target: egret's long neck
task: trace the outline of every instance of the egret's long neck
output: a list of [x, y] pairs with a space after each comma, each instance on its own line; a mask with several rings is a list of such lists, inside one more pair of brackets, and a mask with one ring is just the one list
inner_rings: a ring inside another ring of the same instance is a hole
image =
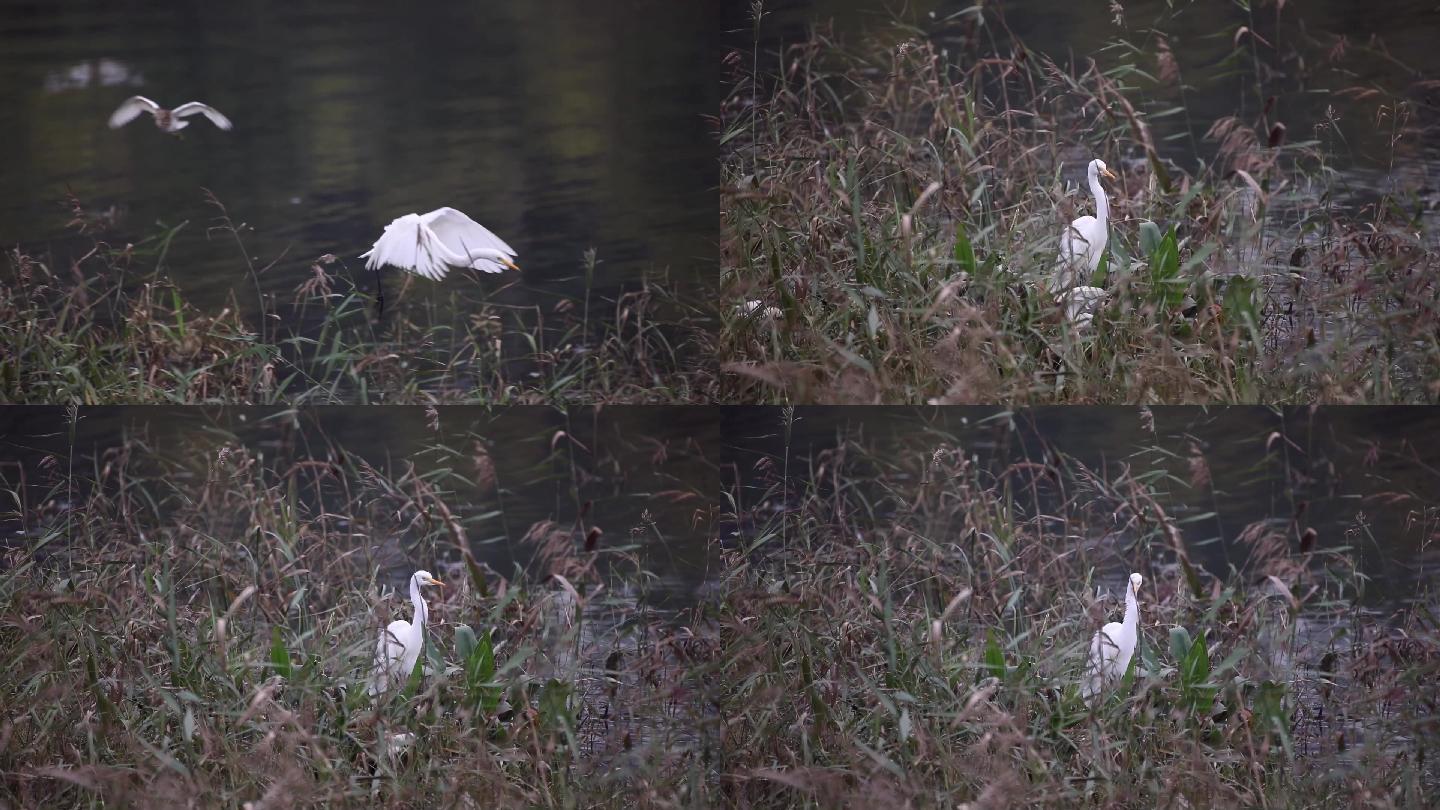
[[1123, 621], [1124, 626], [1128, 629], [1132, 629], [1136, 626], [1138, 618], [1138, 606], [1135, 591], [1133, 584], [1127, 584], [1126, 606]]
[[422, 630], [428, 618], [428, 608], [421, 594], [419, 581], [412, 577], [410, 585], [410, 594], [412, 603], [415, 609], [414, 618], [412, 622], [412, 626]]
[[1108, 221], [1108, 199], [1099, 178], [1098, 172], [1092, 166], [1088, 174], [1089, 187], [1096, 202], [1096, 217], [1102, 229], [1106, 228]]

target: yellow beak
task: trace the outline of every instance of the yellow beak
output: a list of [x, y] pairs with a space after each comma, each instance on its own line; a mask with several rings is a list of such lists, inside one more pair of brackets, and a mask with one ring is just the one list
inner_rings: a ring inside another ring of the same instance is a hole
[[444, 583], [432, 577], [428, 580], [427, 584], [436, 586], [445, 587]]
[[503, 265], [508, 268], [516, 271], [520, 271], [522, 269], [515, 262], [507, 258], [503, 260]]
[[1105, 177], [1109, 179], [1114, 180], [1119, 179], [1107, 168], [1101, 170], [1101, 174]]

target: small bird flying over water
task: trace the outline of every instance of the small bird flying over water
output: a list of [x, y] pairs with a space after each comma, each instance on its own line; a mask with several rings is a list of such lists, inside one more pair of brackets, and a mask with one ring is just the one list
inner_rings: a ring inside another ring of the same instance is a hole
[[189, 116], [202, 114], [221, 130], [229, 130], [233, 127], [231, 121], [217, 110], [203, 103], [194, 101], [185, 103], [171, 110], [160, 107], [157, 103], [145, 97], [136, 95], [126, 100], [118, 107], [109, 119], [109, 127], [113, 129], [124, 126], [143, 113], [151, 113], [158, 129], [174, 135], [190, 124], [183, 119]]

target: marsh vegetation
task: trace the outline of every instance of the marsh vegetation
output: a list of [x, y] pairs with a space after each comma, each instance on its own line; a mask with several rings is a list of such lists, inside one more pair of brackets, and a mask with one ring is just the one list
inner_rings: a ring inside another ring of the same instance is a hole
[[[767, 4], [755, 2], [746, 39], [727, 56], [730, 92], [722, 108], [722, 278], [727, 300], [720, 337], [728, 398], [767, 402], [1431, 402], [1440, 370], [1440, 298], [1432, 200], [1420, 151], [1433, 105], [1418, 72], [1401, 66], [1402, 87], [1361, 80], [1348, 61], [1365, 50], [1340, 34], [1310, 32], [1294, 4], [1213, 14], [1193, 6], [1147, 3], [1144, 19], [1113, 2], [1114, 25], [1090, 53], [1048, 54], [1031, 50], [1009, 26], [1006, 3], [982, 3], [950, 13], [903, 17], [842, 40], [814, 7], [803, 37], [778, 38], [766, 29]], [[1120, 176], [1110, 187], [1112, 216], [1108, 254], [1089, 282], [1110, 292], [1088, 327], [1075, 325], [1045, 289], [1066, 224], [1094, 207], [1081, 183], [1085, 164], [1098, 155]], [[1386, 152], [1368, 159], [1383, 169], [1413, 162], [1417, 180], [1355, 191], [1339, 178], [1352, 152], [1336, 104]], [[1236, 88], [1227, 112], [1191, 107], [1200, 93], [1172, 44], [1206, 51], [1207, 88]], [[1314, 86], [1342, 83], [1315, 119]], [[1371, 55], [1393, 58], [1372, 40]], [[1027, 20], [1050, 11], [1030, 5]], [[1194, 17], [1217, 27], [1196, 31]]]
[[[687, 664], [707, 643], [685, 630], [680, 607], [660, 607], [644, 544], [663, 522], [646, 511], [631, 533], [612, 524], [602, 542], [595, 511], [516, 525], [514, 553], [528, 562], [504, 573], [484, 564], [497, 527], [524, 514], [495, 507], [520, 500], [508, 459], [495, 460], [481, 436], [461, 454], [440, 443], [424, 451], [425, 463], [375, 464], [316, 433], [281, 429], [292, 416], [271, 413], [264, 442], [246, 442], [214, 425], [177, 447], [157, 448], [144, 430], [88, 454], [83, 446], [0, 468], [7, 499], [0, 556], [0, 737], [0, 801], [11, 806], [304, 806], [647, 807], [703, 804], [706, 787], [695, 690]], [[400, 586], [416, 568], [427, 568], [449, 586], [427, 593], [430, 615], [420, 664], [405, 685], [373, 699], [367, 692], [380, 627], [411, 612]], [[75, 436], [74, 414], [58, 428]]]
[[[541, 403], [678, 403], [704, 401], [713, 396], [712, 315], [693, 302], [676, 296], [680, 287], [665, 274], [643, 278], [634, 288], [609, 299], [585, 288], [578, 300], [560, 296], [546, 306], [509, 304], [466, 273], [442, 286], [394, 271], [381, 272], [378, 283], [391, 287], [385, 314], [377, 318], [377, 281], [361, 260], [344, 260], [329, 254], [315, 258], [287, 299], [262, 289], [261, 277], [273, 266], [252, 259], [245, 231], [212, 196], [216, 232], [232, 247], [232, 270], [250, 281], [248, 295], [232, 292], [224, 302], [205, 308], [188, 298], [165, 257], [178, 228], [165, 229], [137, 243], [118, 246], [96, 236], [89, 251], [64, 269], [18, 249], [7, 252], [0, 280], [0, 402], [57, 404], [236, 403], [252, 404]], [[577, 273], [591, 279], [599, 258], [592, 252], [577, 258]], [[76, 228], [85, 228], [83, 206], [76, 200]]]
[[[237, 402], [247, 404], [442, 402], [690, 402], [712, 398], [717, 203], [715, 146], [704, 120], [715, 112], [718, 67], [703, 46], [715, 29], [707, 14], [653, 0], [643, 3], [644, 27], [583, 1], [543, 9], [519, 0], [439, 8], [419, 17], [380, 3], [352, 3], [319, 12], [244, 0], [177, 18], [170, 4], [145, 0], [116, 15], [99, 8], [40, 7], [0, 23], [0, 48], [14, 59], [0, 82], [0, 246], [0, 402], [67, 403]], [[452, 205], [494, 230], [519, 253], [521, 272], [452, 274], [444, 283], [424, 283], [385, 271], [386, 317], [374, 318], [376, 283], [360, 256], [395, 217]], [[171, 104], [201, 98], [234, 122], [228, 131], [204, 123], [174, 135], [136, 124], [112, 131], [106, 121], [123, 99], [139, 94]]]
[[[732, 495], [739, 531], [729, 540], [714, 609], [723, 647], [710, 673], [718, 692], [719, 781], [727, 804], [742, 807], [1077, 807], [1419, 807], [1440, 785], [1435, 753], [1440, 740], [1440, 634], [1432, 579], [1374, 581], [1359, 564], [1378, 529], [1364, 507], [1401, 509], [1411, 516], [1399, 524], [1429, 549], [1439, 517], [1422, 495], [1397, 481], [1376, 482], [1374, 499], [1343, 496], [1351, 517], [1317, 535], [1309, 529], [1300, 482], [1321, 463], [1288, 461], [1285, 446], [1309, 446], [1300, 432], [1273, 437], [1265, 463], [1238, 476], [1261, 488], [1266, 466], [1292, 495], [1286, 510], [1254, 520], [1232, 534], [1209, 534], [1227, 519], [1226, 495], [1213, 487], [1204, 452], [1145, 438], [1104, 465], [1090, 466], [1043, 440], [1034, 454], [1008, 455], [965, 442], [978, 435], [921, 419], [905, 438], [887, 441], [879, 421], [860, 417], [824, 452], [807, 453], [790, 428], [817, 413], [803, 408], [780, 417], [785, 449], [764, 456]], [[1139, 646], [1128, 674], [1090, 709], [1080, 694], [1090, 640], [1103, 623], [1118, 620], [1127, 575], [1141, 571]], [[1015, 431], [1002, 413], [992, 421], [999, 436]], [[1220, 546], [1232, 565], [1215, 566]]]

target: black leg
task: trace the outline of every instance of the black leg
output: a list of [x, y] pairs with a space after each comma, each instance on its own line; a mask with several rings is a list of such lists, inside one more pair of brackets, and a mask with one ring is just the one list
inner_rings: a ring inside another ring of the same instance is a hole
[[373, 268], [374, 272], [377, 297], [377, 321], [383, 318], [384, 297], [383, 292], [383, 286], [378, 267]]

